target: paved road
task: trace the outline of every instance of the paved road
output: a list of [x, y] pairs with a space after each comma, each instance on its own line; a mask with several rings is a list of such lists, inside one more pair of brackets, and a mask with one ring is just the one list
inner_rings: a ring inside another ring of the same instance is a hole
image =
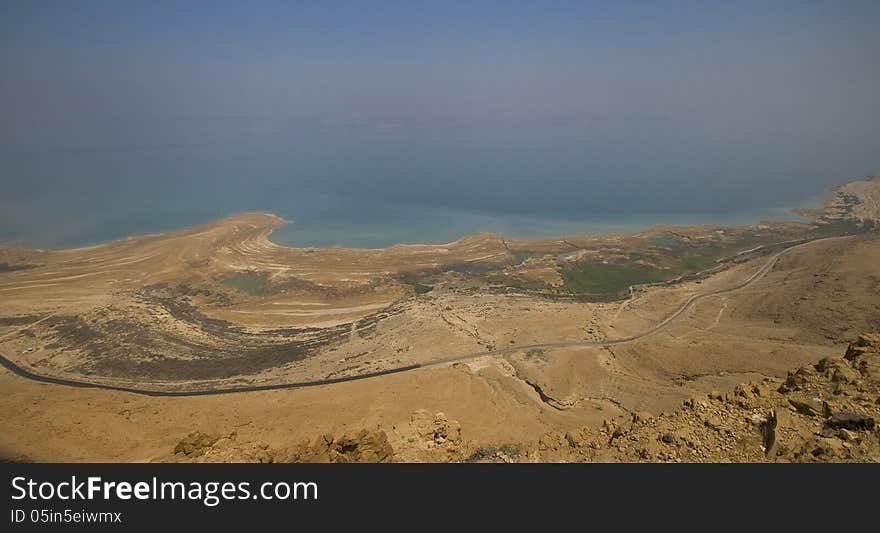
[[566, 347], [600, 347], [624, 344], [642, 340], [663, 330], [689, 310], [699, 301], [705, 298], [744, 289], [757, 282], [774, 267], [780, 256], [792, 250], [820, 240], [836, 239], [841, 237], [829, 237], [800, 243], [789, 247], [771, 256], [761, 268], [746, 279], [732, 286], [713, 290], [691, 296], [674, 312], [663, 320], [646, 331], [633, 336], [599, 341], [565, 341], [527, 345], [521, 345], [451, 357], [420, 364], [415, 364], [369, 373], [352, 376], [295, 383], [249, 386], [187, 391], [161, 391], [109, 385], [42, 375], [34, 373], [19, 366], [5, 357], [0, 356], [0, 364], [18, 376], [40, 382], [76, 387], [119, 391], [151, 396], [177, 397], [186, 396], [200, 396], [312, 387], [361, 380], [423, 368], [531, 349], [548, 349]]

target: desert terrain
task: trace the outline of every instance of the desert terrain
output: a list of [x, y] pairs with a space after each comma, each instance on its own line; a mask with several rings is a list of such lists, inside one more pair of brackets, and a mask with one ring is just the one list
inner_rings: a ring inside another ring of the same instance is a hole
[[656, 461], [877, 460], [877, 338], [860, 334], [880, 331], [880, 177], [836, 187], [824, 208], [799, 221], [764, 222], [747, 226], [656, 226], [640, 233], [519, 239], [483, 233], [442, 245], [398, 245], [383, 249], [289, 248], [271, 242], [271, 231], [287, 222], [269, 213], [245, 213], [195, 228], [160, 235], [138, 236], [86, 248], [52, 250], [0, 247], [0, 387], [0, 409], [6, 429], [0, 437], [0, 459], [15, 461]]

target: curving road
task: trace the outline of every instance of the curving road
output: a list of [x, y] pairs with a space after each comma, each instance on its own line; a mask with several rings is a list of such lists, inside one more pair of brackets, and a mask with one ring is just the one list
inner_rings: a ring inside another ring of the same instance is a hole
[[361, 380], [423, 368], [532, 349], [545, 349], [567, 347], [600, 347], [624, 344], [642, 340], [663, 330], [689, 310], [699, 301], [705, 298], [744, 289], [758, 281], [774, 267], [780, 256], [792, 250], [817, 241], [840, 238], [841, 237], [828, 237], [799, 243], [789, 247], [771, 256], [763, 266], [745, 280], [732, 286], [713, 290], [691, 296], [674, 312], [646, 331], [629, 337], [599, 341], [565, 341], [527, 345], [519, 345], [436, 360], [420, 364], [415, 364], [374, 372], [351, 376], [310, 381], [281, 384], [247, 386], [187, 391], [161, 391], [111, 385], [42, 375], [29, 371], [0, 355], [0, 364], [18, 376], [40, 382], [74, 387], [110, 390], [151, 396], [175, 397], [212, 395], [312, 387]]

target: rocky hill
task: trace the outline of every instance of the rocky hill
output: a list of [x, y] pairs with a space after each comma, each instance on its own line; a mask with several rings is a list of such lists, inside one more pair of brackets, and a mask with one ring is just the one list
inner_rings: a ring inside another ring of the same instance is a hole
[[850, 345], [843, 357], [826, 357], [814, 365], [807, 365], [790, 372], [784, 380], [766, 378], [762, 382], [741, 384], [729, 393], [712, 392], [706, 396], [688, 399], [675, 413], [654, 416], [648, 413], [635, 414], [631, 423], [623, 426], [608, 421], [598, 431], [588, 428], [564, 434], [547, 434], [528, 455], [528, 459], [541, 461], [666, 462], [877, 462], [880, 458], [880, 430], [876, 422], [880, 413], [880, 335], [866, 334]]
[[880, 176], [875, 176], [865, 180], [849, 182], [834, 189], [834, 194], [827, 203], [821, 221], [847, 220], [871, 227], [877, 227], [880, 222]]
[[548, 433], [535, 443], [477, 443], [464, 440], [459, 422], [448, 420], [444, 414], [416, 411], [407, 427], [371, 428], [340, 436], [321, 435], [284, 448], [273, 448], [262, 442], [239, 442], [234, 433], [223, 436], [195, 432], [182, 439], [175, 447], [169, 460], [208, 462], [388, 462], [397, 461], [474, 462], [880, 462], [880, 334], [865, 334], [849, 347], [843, 357], [829, 357], [789, 372], [785, 379], [765, 378], [762, 382], [741, 384], [728, 393], [714, 391], [705, 396], [690, 398], [676, 412], [657, 415], [645, 412], [634, 413], [627, 423], [607, 419], [600, 429], [587, 427], [565, 433]]

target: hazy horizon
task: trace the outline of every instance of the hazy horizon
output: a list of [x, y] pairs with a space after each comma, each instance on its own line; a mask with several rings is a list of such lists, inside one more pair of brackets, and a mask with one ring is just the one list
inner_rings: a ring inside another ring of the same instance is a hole
[[270, 211], [299, 222], [286, 243], [375, 245], [505, 227], [522, 232], [672, 220], [739, 220], [809, 201], [829, 186], [880, 172], [880, 32], [880, 3], [854, 2], [686, 2], [641, 4], [614, 2], [349, 3], [113, 2], [6, 2], [0, 8], [0, 241], [47, 246], [67, 246], [181, 227], [248, 210]]

